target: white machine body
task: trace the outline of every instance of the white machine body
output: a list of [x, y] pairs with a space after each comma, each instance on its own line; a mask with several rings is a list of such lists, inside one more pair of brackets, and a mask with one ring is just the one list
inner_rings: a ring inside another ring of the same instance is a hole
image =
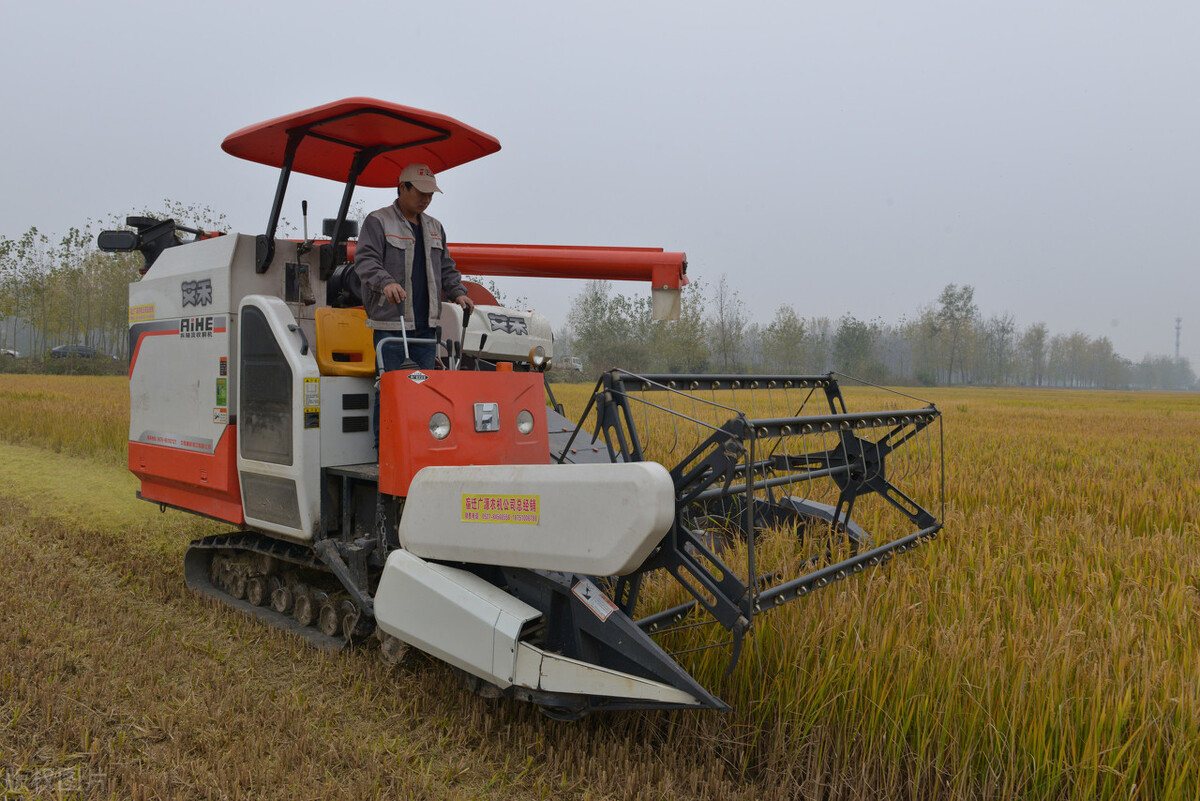
[[[370, 462], [376, 458], [370, 421], [374, 403], [373, 378], [321, 375], [315, 357], [314, 305], [303, 300], [306, 293], [324, 293], [312, 252], [301, 254], [294, 242], [277, 241], [277, 252], [288, 262], [287, 269], [258, 274], [254, 269], [255, 238], [231, 234], [164, 250], [144, 279], [130, 285], [130, 462], [143, 479], [142, 497], [195, 510], [239, 525], [243, 523], [293, 540], [310, 542], [320, 525], [320, 476], [322, 467]], [[243, 348], [245, 316], [249, 308], [261, 324], [257, 341], [272, 353], [246, 369]], [[247, 371], [257, 378], [257, 394], [246, 397]], [[291, 301], [287, 284], [307, 287], [294, 289]]]
[[[501, 688], [516, 686], [544, 692], [590, 695], [688, 705], [699, 703], [695, 697], [670, 685], [548, 652], [520, 639], [526, 625], [540, 617], [540, 611], [468, 571], [428, 560], [466, 562], [594, 575], [619, 575], [639, 567], [669, 531], [674, 518], [673, 486], [668, 471], [660, 463], [426, 467], [414, 477], [399, 528], [401, 547], [389, 556], [375, 596], [375, 620], [385, 632]], [[594, 585], [583, 580], [594, 614], [603, 615], [617, 607]]]
[[500, 306], [476, 305], [463, 332], [463, 353], [492, 361], [525, 361], [534, 347], [541, 346], [547, 357], [553, 357], [553, 335], [551, 323], [544, 315], [530, 311], [520, 311]]
[[389, 554], [375, 597], [375, 621], [383, 631], [502, 689], [516, 686], [547, 692], [592, 695], [686, 705], [699, 703], [694, 696], [666, 684], [551, 653], [519, 639], [526, 624], [540, 617], [538, 610], [475, 575], [459, 568], [427, 562], [402, 548]]
[[670, 529], [674, 519], [674, 487], [667, 469], [654, 461], [630, 463], [462, 466], [426, 467], [415, 474], [398, 531], [402, 546], [421, 558], [580, 573], [586, 575], [622, 575], [639, 567]]

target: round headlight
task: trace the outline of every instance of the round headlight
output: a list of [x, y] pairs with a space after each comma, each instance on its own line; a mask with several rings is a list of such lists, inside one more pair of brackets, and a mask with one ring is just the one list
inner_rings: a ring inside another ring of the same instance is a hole
[[534, 418], [531, 412], [527, 410], [522, 410], [517, 417], [517, 429], [521, 434], [526, 435], [532, 431], [534, 426]]
[[545, 371], [549, 366], [549, 359], [543, 346], [538, 345], [531, 348], [528, 356], [528, 360], [534, 370], [540, 372]]
[[429, 429], [432, 436], [438, 440], [443, 440], [449, 435], [451, 427], [450, 421], [447, 415], [441, 412], [437, 412], [431, 416], [429, 423]]

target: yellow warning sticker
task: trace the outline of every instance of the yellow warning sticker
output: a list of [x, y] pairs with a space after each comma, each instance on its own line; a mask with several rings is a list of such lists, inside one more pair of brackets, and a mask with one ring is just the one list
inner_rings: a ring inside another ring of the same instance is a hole
[[538, 525], [540, 517], [540, 495], [495, 495], [462, 493], [461, 521], [466, 522], [497, 523]]
[[306, 377], [304, 380], [304, 410], [306, 414], [314, 413], [320, 411], [320, 379], [316, 377]]
[[151, 321], [155, 320], [155, 303], [138, 305], [129, 307], [129, 322], [134, 323]]

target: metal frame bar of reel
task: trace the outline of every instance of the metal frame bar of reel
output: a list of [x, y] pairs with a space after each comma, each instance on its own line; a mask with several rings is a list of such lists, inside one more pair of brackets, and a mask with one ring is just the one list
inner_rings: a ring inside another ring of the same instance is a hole
[[[617, 370], [604, 373], [598, 380], [580, 418], [580, 422], [572, 433], [557, 459], [560, 464], [565, 462], [566, 457], [594, 406], [597, 411], [597, 421], [592, 433], [592, 441], [596, 442], [603, 435], [611, 462], [644, 461], [644, 456], [628, 404], [620, 390], [614, 392], [613, 375]], [[614, 401], [614, 397], [620, 397], [621, 401]], [[630, 434], [627, 440], [626, 431]]]
[[[597, 432], [592, 437], [602, 432], [612, 461], [644, 461], [644, 455], [632, 413], [625, 395], [614, 380], [614, 370], [602, 375], [603, 394], [605, 401], [598, 416]], [[617, 446], [615, 450], [611, 435], [615, 435]], [[618, 460], [618, 456], [625, 457]]]
[[[711, 406], [729, 411], [732, 417], [719, 428], [642, 398], [638, 401], [713, 431], [670, 470], [676, 489], [676, 523], [658, 551], [634, 574], [617, 578], [613, 597], [625, 613], [633, 616], [643, 575], [664, 568], [693, 595], [694, 600], [635, 621], [647, 633], [659, 634], [702, 623], [679, 623], [699, 607], [734, 635], [732, 640], [706, 647], [733, 644], [729, 670], [736, 665], [744, 636], [751, 629], [753, 616], [870, 566], [880, 564], [935, 535], [941, 526], [934, 516], [885, 478], [886, 457], [940, 417], [935, 407], [872, 413], [848, 413], [837, 381], [832, 376], [638, 375], [615, 369], [602, 376], [578, 426], [596, 404], [598, 420], [593, 439], [603, 433], [612, 458], [642, 458], [640, 440], [629, 401], [632, 392], [667, 392], [690, 397], [693, 391], [808, 387], [824, 391], [830, 414], [752, 419], [733, 407], [712, 401]], [[850, 541], [851, 556], [833, 563], [832, 545], [825, 550], [823, 567], [777, 585], [780, 574], [757, 575], [755, 560], [756, 531], [769, 515], [823, 522]], [[740, 498], [730, 511], [747, 545], [748, 575], [755, 579], [745, 584], [687, 526], [688, 510], [711, 500]], [[869, 534], [850, 521], [856, 498], [872, 493], [878, 493], [921, 530], [871, 549]], [[840, 443], [834, 448], [797, 455], [756, 455], [758, 441], [825, 433], [838, 433]], [[833, 508], [787, 497], [776, 502], [773, 488], [818, 478], [831, 478], [839, 488], [838, 504]], [[876, 441], [859, 438], [854, 431], [891, 429]], [[768, 499], [757, 499], [756, 492], [766, 490]], [[761, 523], [756, 507], [764, 509]]]
[[[575, 427], [561, 451], [557, 460], [559, 464], [565, 463], [566, 456], [570, 451], [583, 427], [583, 422], [586, 421], [592, 409], [597, 406], [597, 399], [602, 397], [601, 390], [604, 381], [603, 376], [597, 382], [589, 399], [580, 417], [580, 422]], [[597, 426], [593, 436], [593, 442], [599, 432], [601, 423], [599, 418], [603, 411], [597, 408]], [[611, 449], [609, 458], [612, 458]]]

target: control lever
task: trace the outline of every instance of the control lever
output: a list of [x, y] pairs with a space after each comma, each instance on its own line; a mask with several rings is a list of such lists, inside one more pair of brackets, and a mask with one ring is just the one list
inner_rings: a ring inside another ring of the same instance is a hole
[[[403, 308], [401, 303], [394, 304], [401, 309], [401, 339], [405, 357], [400, 369], [409, 369], [417, 367], [416, 363], [411, 359], [407, 332], [403, 325]], [[384, 346], [389, 345], [396, 337], [390, 336], [380, 340], [376, 345], [377, 374], [381, 374], [384, 372], [383, 351]]]
[[471, 315], [471, 310], [464, 306], [462, 309], [463, 320], [462, 325], [462, 332], [456, 347], [457, 358], [461, 364], [466, 333]]

